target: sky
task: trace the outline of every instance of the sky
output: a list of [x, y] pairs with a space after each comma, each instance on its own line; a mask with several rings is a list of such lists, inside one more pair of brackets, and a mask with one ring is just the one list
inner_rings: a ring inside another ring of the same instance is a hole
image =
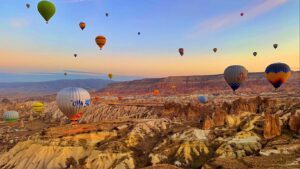
[[[268, 65], [275, 62], [285, 62], [294, 70], [299, 70], [299, 5], [300, 0], [169, 0], [52, 0], [56, 7], [56, 12], [47, 25], [36, 9], [38, 0], [1, 0], [0, 15], [0, 82], [9, 81], [41, 81], [49, 79], [58, 79], [65, 78], [62, 73], [66, 71], [75, 78], [85, 76], [106, 78], [105, 74], [110, 73], [130, 79], [145, 77], [160, 77], [173, 76], [222, 74], [225, 68], [230, 65], [242, 65], [247, 68], [249, 72], [263, 72]], [[101, 52], [95, 42], [95, 38], [98, 34], [106, 37], [107, 43]], [[83, 20], [87, 25], [84, 31], [79, 28], [79, 24]], [[185, 56], [179, 55], [178, 48], [185, 48]], [[278, 49], [273, 48], [274, 43], [278, 43]], [[252, 56], [253, 51], [258, 53], [257, 57]], [[30, 3], [31, 7], [27, 10], [26, 3]], [[218, 48], [218, 52], [214, 53], [212, 48]], [[78, 54], [77, 58], [73, 57], [74, 53]], [[109, 13], [109, 17], [105, 17], [105, 13]], [[239, 16], [242, 11], [245, 16]], [[141, 32], [140, 37], [136, 32]]]

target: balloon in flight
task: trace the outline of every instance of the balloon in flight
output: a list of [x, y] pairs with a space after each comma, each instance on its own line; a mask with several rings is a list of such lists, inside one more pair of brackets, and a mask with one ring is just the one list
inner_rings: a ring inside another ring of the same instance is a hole
[[198, 101], [201, 103], [207, 103], [208, 102], [208, 98], [206, 96], [200, 95], [202, 96], [198, 96]]
[[86, 26], [85, 22], [81, 22], [80, 21], [79, 26], [81, 29], [82, 30], [84, 30]]
[[103, 36], [100, 35], [96, 37], [95, 40], [96, 43], [99, 47], [101, 51], [102, 49], [106, 43], [106, 38]]
[[77, 56], [77, 54], [74, 54], [75, 59]]
[[30, 8], [30, 4], [28, 2], [26, 5], [27, 8]]
[[9, 122], [16, 122], [19, 118], [19, 113], [16, 111], [8, 111], [4, 112], [4, 113], [2, 117], [4, 121]]
[[218, 49], [217, 48], [213, 48], [213, 51], [216, 53]]
[[90, 94], [86, 90], [82, 88], [72, 87], [67, 87], [69, 88], [65, 88], [59, 91], [56, 98], [56, 102], [61, 112], [69, 118], [72, 122], [72, 124], [76, 124], [76, 122], [84, 113], [85, 108], [89, 106], [90, 106], [91, 101], [90, 100]]
[[278, 46], [278, 44], [273, 44], [273, 46], [276, 50]]
[[157, 89], [156, 89], [154, 90], [153, 91], [153, 96], [158, 96], [160, 93], [161, 92]]
[[237, 90], [245, 81], [247, 77], [248, 73], [247, 69], [242, 66], [238, 65], [233, 65], [228, 67], [227, 67], [224, 72], [224, 76], [225, 80], [230, 87], [231, 87], [233, 91]]
[[240, 13], [241, 16], [244, 16], [244, 13]]
[[139, 33], [138, 31], [138, 35], [141, 35], [140, 31]]
[[67, 73], [65, 71], [64, 75], [67, 76]]
[[272, 84], [275, 89], [278, 89], [282, 84], [286, 82], [291, 75], [291, 70], [289, 66], [287, 64], [283, 63], [273, 63], [268, 66], [265, 71], [265, 75], [268, 81]]
[[104, 14], [106, 15], [107, 18], [109, 15], [109, 13]]
[[45, 0], [43, 0], [39, 2], [37, 7], [39, 12], [41, 16], [45, 19], [46, 23], [48, 23], [48, 22], [52, 17], [55, 14], [56, 10], [55, 6], [52, 2]]
[[181, 56], [185, 55], [184, 54], [184, 48], [179, 48], [178, 50]]
[[257, 56], [257, 52], [253, 52], [253, 56]]
[[43, 112], [44, 108], [44, 104], [41, 102], [35, 102], [32, 104], [32, 108], [35, 113], [41, 114]]
[[111, 80], [113, 78], [113, 74], [109, 73], [108, 76], [109, 79]]

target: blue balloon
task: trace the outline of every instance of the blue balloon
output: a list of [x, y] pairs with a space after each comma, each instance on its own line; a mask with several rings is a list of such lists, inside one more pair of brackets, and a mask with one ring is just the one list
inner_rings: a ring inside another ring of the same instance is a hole
[[202, 103], [207, 103], [208, 102], [208, 98], [205, 96], [198, 96], [198, 101]]

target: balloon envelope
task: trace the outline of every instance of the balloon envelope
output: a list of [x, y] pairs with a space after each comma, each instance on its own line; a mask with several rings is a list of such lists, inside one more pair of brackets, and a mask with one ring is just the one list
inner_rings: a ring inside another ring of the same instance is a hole
[[215, 48], [212, 50], [216, 53], [218, 49], [216, 48]]
[[65, 88], [59, 91], [56, 98], [56, 102], [58, 106], [58, 107], [64, 115], [65, 115], [72, 121], [76, 121], [81, 117], [84, 112], [84, 108], [88, 107], [90, 104], [90, 94], [85, 89], [81, 88], [73, 87], [68, 87], [70, 88]]
[[153, 96], [156, 96], [160, 94], [160, 92], [157, 88], [156, 90], [153, 90]]
[[225, 80], [232, 89], [234, 91], [238, 89], [242, 84], [246, 80], [248, 73], [247, 69], [242, 66], [238, 65], [234, 65], [227, 67], [224, 72], [224, 76]]
[[55, 6], [52, 2], [44, 0], [43, 0], [39, 2], [37, 7], [39, 12], [44, 19], [45, 19], [46, 23], [48, 23], [48, 22], [52, 17], [55, 14], [56, 10]]
[[80, 22], [79, 26], [83, 31], [85, 29], [86, 25], [84, 22]]
[[97, 36], [95, 40], [97, 45], [98, 45], [101, 50], [106, 43], [106, 38], [103, 36]]
[[183, 48], [179, 48], [179, 52], [182, 57], [184, 54], [184, 49]]
[[278, 44], [273, 44], [273, 46], [276, 50], [278, 46]]
[[109, 79], [111, 80], [113, 78], [113, 74], [109, 73], [108, 76]]
[[257, 52], [253, 52], [253, 55], [256, 56], [257, 56]]
[[30, 8], [30, 4], [27, 3], [26, 6], [28, 8]]
[[208, 98], [206, 96], [200, 95], [202, 96], [198, 96], [198, 101], [201, 103], [207, 103], [208, 102]]
[[32, 104], [32, 108], [34, 112], [39, 113], [39, 114], [43, 112], [44, 108], [44, 104], [40, 102], [35, 102]]
[[282, 84], [286, 82], [291, 75], [291, 71], [289, 66], [287, 64], [283, 63], [273, 63], [267, 67], [265, 71], [265, 75], [268, 81], [272, 84], [275, 89], [279, 88]]
[[244, 13], [240, 13], [241, 16], [244, 16]]
[[7, 111], [5, 112], [4, 112], [3, 116], [3, 120], [9, 122], [16, 122], [19, 118], [19, 113], [16, 111]]

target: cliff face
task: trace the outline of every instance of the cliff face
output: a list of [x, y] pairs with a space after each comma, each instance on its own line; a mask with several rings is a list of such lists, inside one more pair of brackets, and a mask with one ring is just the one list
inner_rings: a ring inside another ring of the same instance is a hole
[[[109, 84], [106, 88], [99, 91], [100, 94], [104, 94], [127, 95], [137, 95], [152, 94], [153, 89], [159, 89], [161, 95], [189, 94], [198, 93], [210, 93], [219, 94], [228, 93], [232, 93], [231, 89], [226, 83], [224, 79], [223, 75], [209, 75], [207, 76], [190, 76], [172, 77], [151, 79], [147, 79], [124, 82]], [[243, 86], [237, 91], [241, 93], [256, 94], [264, 92], [269, 92], [274, 90], [272, 86], [266, 79], [264, 73], [250, 73], [247, 80]], [[296, 72], [293, 72], [291, 78], [279, 89], [285, 91], [293, 91], [300, 88], [300, 71]], [[176, 86], [176, 88], [173, 87]]]

